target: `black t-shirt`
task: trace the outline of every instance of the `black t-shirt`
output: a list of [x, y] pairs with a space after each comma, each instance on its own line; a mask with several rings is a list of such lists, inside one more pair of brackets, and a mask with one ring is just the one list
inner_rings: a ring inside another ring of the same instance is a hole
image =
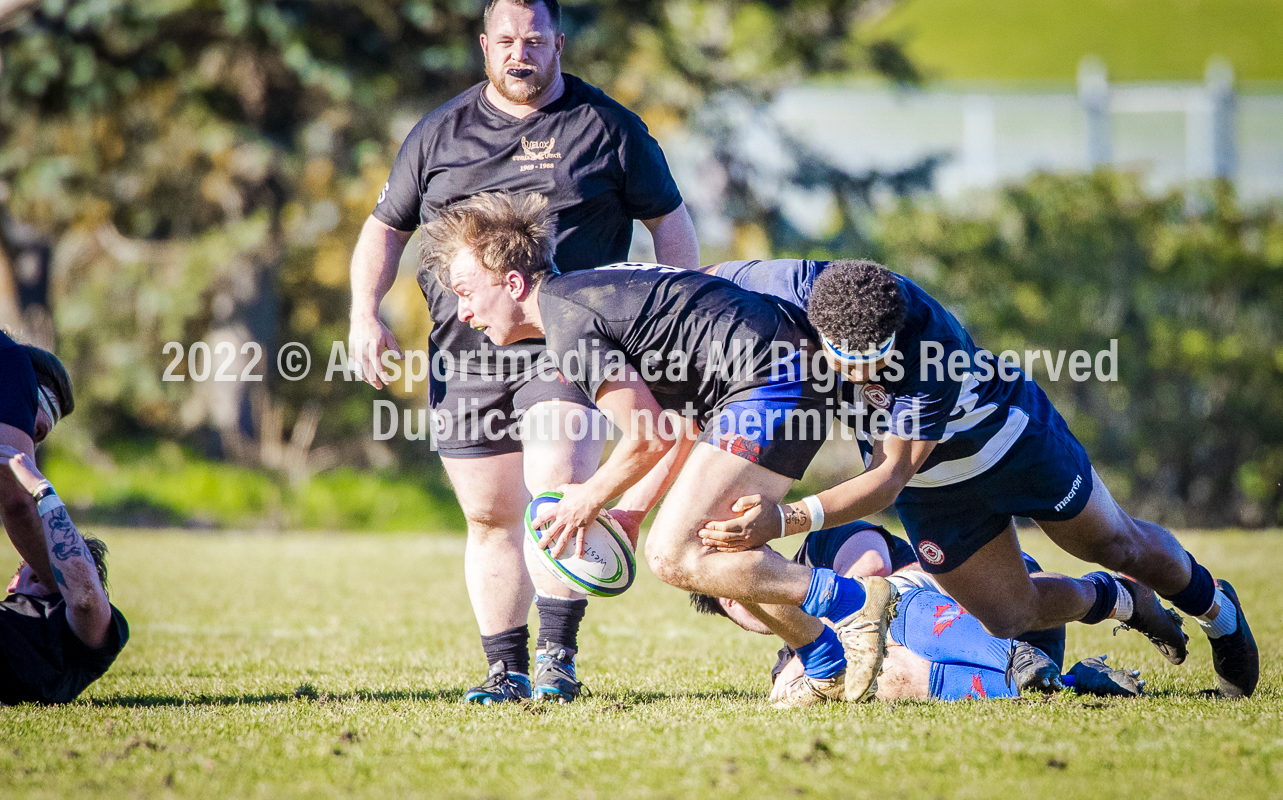
[[[536, 192], [545, 196], [558, 216], [557, 264], [562, 271], [586, 269], [627, 259], [634, 220], [659, 218], [677, 209], [683, 201], [659, 146], [640, 119], [603, 92], [570, 75], [564, 75], [565, 91], [557, 100], [520, 120], [499, 110], [483, 95], [487, 82], [479, 83], [422, 118], [403, 143], [373, 216], [393, 228], [408, 232], [437, 217], [443, 206], [486, 191]], [[418, 275], [434, 321], [433, 346], [453, 352], [478, 348], [484, 336], [463, 325], [443, 323], [457, 315], [457, 298], [430, 274]]]
[[0, 331], [0, 422], [18, 429], [30, 436], [34, 436], [36, 416], [38, 411], [38, 383], [30, 358], [25, 350], [4, 333]]
[[0, 603], [0, 703], [13, 704], [24, 702], [49, 703], [70, 703], [89, 685], [107, 671], [129, 639], [129, 627], [121, 612], [112, 605], [112, 616], [104, 646], [93, 650], [78, 639], [67, 622], [65, 603], [61, 595], [38, 596], [12, 593]]
[[795, 351], [816, 349], [808, 327], [795, 316], [800, 312], [775, 299], [741, 289], [730, 282], [703, 273], [653, 265], [628, 263], [552, 276], [542, 283], [538, 300], [548, 348], [566, 380], [582, 389], [591, 401], [604, 381], [617, 377], [620, 360], [636, 368], [662, 407], [685, 413], [688, 405], [700, 423], [707, 423], [714, 409], [782, 378], [785, 372], [772, 369], [789, 344]]

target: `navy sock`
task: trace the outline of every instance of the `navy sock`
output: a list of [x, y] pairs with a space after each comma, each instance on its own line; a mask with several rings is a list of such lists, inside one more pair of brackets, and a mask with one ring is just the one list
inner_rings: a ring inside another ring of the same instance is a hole
[[1099, 571], [1084, 575], [1082, 579], [1090, 581], [1094, 584], [1097, 592], [1096, 600], [1091, 608], [1080, 621], [1085, 624], [1093, 625], [1102, 622], [1113, 612], [1117, 602], [1118, 583], [1113, 575], [1107, 572]]
[[577, 652], [577, 636], [580, 624], [585, 614], [588, 603], [586, 599], [569, 599], [546, 596], [537, 596], [536, 601], [539, 619], [539, 633], [536, 644], [537, 648], [542, 649], [550, 642], [561, 645]]
[[837, 622], [858, 611], [863, 607], [866, 597], [863, 587], [857, 580], [837, 576], [831, 569], [815, 568], [807, 596], [801, 607], [804, 611], [812, 616], [825, 618]]
[[830, 678], [846, 666], [846, 660], [842, 646], [834, 631], [826, 626], [819, 637], [811, 643], [798, 648], [796, 652], [803, 664], [806, 675], [813, 678]]
[[481, 637], [488, 664], [493, 664], [501, 660], [505, 663], [507, 671], [525, 674], [529, 674], [529, 655], [528, 646], [529, 634], [528, 625], [522, 625], [493, 635]]
[[1190, 583], [1181, 591], [1173, 595], [1162, 595], [1179, 610], [1190, 616], [1197, 617], [1207, 613], [1213, 605], [1216, 589], [1210, 572], [1196, 561], [1192, 555], [1187, 552], [1192, 572]]

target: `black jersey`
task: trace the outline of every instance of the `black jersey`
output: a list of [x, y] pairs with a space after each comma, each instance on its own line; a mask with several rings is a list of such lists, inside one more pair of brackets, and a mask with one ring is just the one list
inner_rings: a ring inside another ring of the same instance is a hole
[[11, 594], [0, 602], [0, 703], [13, 704], [24, 702], [49, 703], [64, 703], [72, 701], [89, 685], [107, 671], [129, 639], [128, 625], [122, 613], [113, 606], [106, 639], [102, 647], [92, 650], [76, 637], [66, 619], [66, 604], [60, 595], [39, 596], [22, 594]]
[[[683, 201], [659, 146], [640, 119], [603, 92], [570, 75], [564, 75], [565, 89], [560, 98], [520, 120], [499, 110], [485, 97], [486, 81], [472, 87], [421, 119], [403, 144], [373, 216], [393, 228], [409, 232], [437, 217], [443, 206], [486, 191], [535, 192], [544, 195], [558, 218], [557, 264], [565, 272], [626, 260], [630, 249], [633, 221], [657, 218], [676, 210]], [[434, 347], [454, 353], [483, 348], [483, 335], [451, 321], [457, 314], [457, 298], [430, 273], [421, 272], [418, 279], [436, 324], [430, 338]], [[484, 374], [480, 366], [468, 366], [459, 371]]]
[[636, 368], [662, 407], [693, 415], [705, 424], [715, 409], [752, 394], [753, 390], [789, 379], [783, 366], [790, 352], [816, 351], [809, 328], [786, 305], [770, 297], [743, 290], [728, 281], [701, 273], [660, 266], [628, 263], [552, 276], [541, 285], [538, 301], [549, 350], [566, 378], [593, 400], [604, 381], [616, 376], [620, 360]]
[[38, 412], [38, 385], [35, 372], [26, 350], [0, 330], [0, 423], [12, 426], [30, 436], [34, 435], [36, 417]]

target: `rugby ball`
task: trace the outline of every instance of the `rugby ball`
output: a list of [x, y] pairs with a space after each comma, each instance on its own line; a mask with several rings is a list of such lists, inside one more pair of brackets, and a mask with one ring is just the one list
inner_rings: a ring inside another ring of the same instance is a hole
[[600, 597], [612, 597], [621, 594], [632, 585], [636, 572], [635, 557], [628, 538], [613, 519], [603, 511], [585, 533], [583, 558], [576, 557], [574, 540], [568, 543], [560, 558], [554, 557], [549, 549], [543, 549], [538, 546], [544, 529], [535, 529], [533, 523], [548, 507], [557, 503], [563, 496], [558, 492], [545, 492], [534, 498], [527, 508], [525, 516], [525, 546], [529, 554], [543, 565], [562, 583], [573, 590]]

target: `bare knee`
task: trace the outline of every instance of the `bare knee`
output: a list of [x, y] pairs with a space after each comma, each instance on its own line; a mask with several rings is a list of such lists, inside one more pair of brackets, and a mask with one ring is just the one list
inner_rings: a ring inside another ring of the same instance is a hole
[[693, 563], [692, 548], [684, 544], [676, 537], [664, 535], [664, 531], [652, 530], [645, 544], [645, 557], [652, 572], [664, 583], [688, 591], [697, 590], [692, 585]]
[[864, 577], [886, 577], [892, 574], [890, 566], [880, 553], [871, 550], [865, 552], [852, 566], [848, 574], [853, 576]]

